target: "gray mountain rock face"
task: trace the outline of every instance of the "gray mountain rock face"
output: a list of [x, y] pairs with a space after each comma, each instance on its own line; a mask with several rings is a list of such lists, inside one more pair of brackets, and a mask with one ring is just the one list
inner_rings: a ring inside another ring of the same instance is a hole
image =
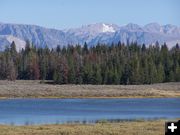
[[136, 42], [140, 44], [144, 43], [148, 45], [153, 44], [157, 41], [162, 45], [165, 41], [170, 47], [180, 42], [180, 27], [173, 25], [169, 24], [165, 25], [161, 25], [156, 23], [151, 23], [144, 26], [140, 26], [136, 24], [131, 23], [123, 26], [120, 26], [113, 24], [100, 23], [87, 25], [77, 28], [62, 30], [51, 29], [38, 26], [34, 25], [12, 24], [0, 23], [0, 50], [2, 50], [14, 40], [18, 48], [24, 48], [26, 39], [28, 40], [38, 47], [43, 47], [47, 46], [52, 49], [58, 45], [63, 46], [79, 44], [82, 45], [86, 42], [90, 46], [96, 45], [98, 43], [102, 43], [111, 44], [112, 42], [116, 43], [120, 41], [126, 45], [127, 41], [132, 42]]

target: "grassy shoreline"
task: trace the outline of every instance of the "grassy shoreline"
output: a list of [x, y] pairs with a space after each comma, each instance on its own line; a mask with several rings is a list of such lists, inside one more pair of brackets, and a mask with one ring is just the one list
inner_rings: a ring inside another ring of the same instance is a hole
[[14, 82], [6, 81], [2, 81], [1, 79], [0, 84], [0, 99], [19, 98], [163, 98], [180, 97], [180, 82], [172, 83], [164, 83], [148, 85], [56, 85], [45, 83], [41, 83], [41, 81], [27, 80], [29, 81], [23, 80], [18, 80]]
[[149, 97], [141, 96], [134, 96], [122, 97], [124, 96], [116, 97], [78, 97], [80, 96], [74, 97], [67, 97], [69, 96], [63, 97], [57, 97], [53, 96], [55, 97], [0, 97], [0, 100], [15, 99], [124, 99], [133, 98], [131, 99], [136, 98], [134, 99], [141, 98], [147, 98], [145, 99], [152, 98], [180, 98], [180, 96], [172, 96], [170, 97], [166, 96], [168, 97], [164, 96], [147, 96]]
[[126, 135], [136, 135], [134, 134], [143, 135], [162, 135], [164, 134], [165, 124], [165, 120], [156, 120], [152, 121], [135, 121], [127, 122], [111, 123], [107, 123], [87, 124], [62, 124], [58, 125], [54, 124], [48, 125], [42, 125], [18, 126], [14, 126], [0, 125], [0, 129], [1, 135], [12, 135], [10, 134], [17, 135], [43, 135], [47, 134], [54, 135]]

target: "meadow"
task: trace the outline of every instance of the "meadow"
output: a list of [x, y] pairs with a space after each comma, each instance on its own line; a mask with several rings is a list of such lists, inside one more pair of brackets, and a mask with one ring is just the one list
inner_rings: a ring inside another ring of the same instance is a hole
[[51, 125], [47, 125], [31, 126], [33, 125], [27, 126], [10, 126], [0, 125], [0, 131], [1, 135], [164, 135], [165, 130], [165, 120], [158, 120], [156, 121], [135, 121], [129, 122], [111, 123], [105, 122], [94, 124], [73, 124]]
[[141, 98], [162, 97], [180, 97], [180, 82], [172, 83], [163, 83], [147, 85], [69, 85], [55, 85], [48, 81], [43, 82], [41, 81], [29, 80], [3, 81], [1, 79], [0, 84], [0, 98], [53, 98]]

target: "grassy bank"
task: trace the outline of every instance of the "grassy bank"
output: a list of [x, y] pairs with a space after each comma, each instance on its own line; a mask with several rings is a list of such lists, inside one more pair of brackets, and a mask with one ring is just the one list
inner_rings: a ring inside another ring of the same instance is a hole
[[1, 135], [49, 135], [164, 135], [164, 133], [165, 125], [164, 127], [165, 122], [164, 120], [161, 120], [157, 121], [141, 121], [131, 122], [111, 123], [96, 124], [90, 125], [76, 124], [58, 125], [51, 125], [31, 126], [5, 126], [1, 125], [0, 127], [0, 131]]
[[18, 80], [14, 82], [6, 81], [0, 81], [0, 98], [53, 98], [141, 98], [146, 97], [144, 98], [153, 97], [180, 97], [180, 82], [176, 83], [166, 83], [147, 85], [56, 85], [45, 83], [40, 83], [40, 81], [32, 81]]

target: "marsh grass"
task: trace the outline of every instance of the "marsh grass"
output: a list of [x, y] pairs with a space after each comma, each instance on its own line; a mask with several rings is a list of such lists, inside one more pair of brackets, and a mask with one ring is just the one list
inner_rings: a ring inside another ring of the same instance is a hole
[[164, 125], [165, 121], [163, 120], [156, 120], [154, 121], [134, 121], [128, 122], [126, 121], [118, 123], [113, 123], [105, 122], [93, 124], [59, 124], [61, 125], [56, 124], [52, 125], [48, 125], [32, 126], [33, 125], [25, 126], [0, 126], [0, 131], [1, 135], [164, 135]]
[[46, 81], [22, 80], [18, 80], [14, 82], [8, 81], [0, 81], [0, 98], [53, 98], [140, 98], [161, 97], [180, 97], [180, 82], [174, 83], [166, 83], [147, 85], [55, 85], [50, 81]]

